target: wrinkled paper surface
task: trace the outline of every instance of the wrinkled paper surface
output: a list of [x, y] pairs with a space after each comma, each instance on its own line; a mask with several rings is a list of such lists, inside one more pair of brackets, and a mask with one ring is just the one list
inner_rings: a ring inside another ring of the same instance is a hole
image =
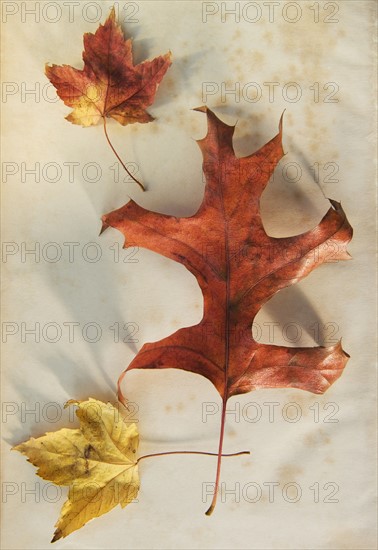
[[[124, 127], [110, 121], [108, 129], [117, 151], [149, 188], [145, 194], [123, 174], [99, 127], [84, 129], [64, 121], [68, 111], [44, 75], [44, 62], [82, 67], [82, 33], [93, 32], [109, 13], [112, 2], [62, 2], [2, 1], [3, 71], [2, 99], [3, 273], [4, 277], [2, 398], [3, 402], [2, 539], [6, 549], [47, 549], [66, 492], [35, 476], [35, 469], [9, 447], [31, 437], [77, 423], [63, 405], [69, 398], [115, 400], [115, 381], [144, 343], [158, 340], [180, 328], [200, 322], [203, 299], [194, 277], [180, 265], [147, 250], [122, 249], [122, 234], [110, 229], [99, 237], [101, 215], [123, 205], [130, 197], [148, 209], [178, 216], [191, 216], [200, 204], [204, 189], [200, 151], [195, 141], [206, 134], [206, 116], [190, 109], [206, 104], [231, 125], [237, 122], [234, 144], [238, 155], [247, 155], [274, 137], [284, 108], [284, 156], [260, 203], [267, 232], [275, 236], [294, 235], [314, 227], [328, 208], [327, 196], [341, 202], [356, 233], [348, 248], [353, 260], [325, 264], [301, 283], [278, 293], [255, 318], [254, 336], [262, 342], [295, 346], [330, 345], [340, 338], [351, 358], [341, 378], [322, 396], [295, 390], [266, 390], [239, 396], [229, 400], [224, 452], [250, 450], [252, 455], [223, 459], [221, 494], [215, 513], [210, 518], [203, 515], [210, 502], [217, 459], [201, 455], [169, 456], [143, 461], [140, 468], [141, 488], [137, 501], [124, 510], [119, 507], [54, 546], [63, 549], [375, 549], [375, 313], [374, 238], [375, 148], [374, 1], [340, 1], [334, 2], [214, 2], [144, 1], [115, 3], [127, 35], [134, 39], [135, 63], [172, 50], [173, 62], [149, 111], [157, 120], [150, 124]], [[217, 452], [221, 400], [206, 378], [169, 369], [163, 372], [134, 372], [125, 378], [124, 391], [132, 403], [129, 420], [138, 421], [142, 454], [184, 449]]]

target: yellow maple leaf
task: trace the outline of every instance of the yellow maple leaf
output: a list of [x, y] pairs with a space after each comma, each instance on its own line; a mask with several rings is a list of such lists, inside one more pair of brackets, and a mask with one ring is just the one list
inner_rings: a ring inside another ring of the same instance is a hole
[[80, 429], [70, 429], [64, 428], [55, 432], [50, 432], [37, 439], [33, 438], [12, 448], [28, 456], [28, 461], [38, 468], [37, 474], [44, 479], [51, 481], [57, 485], [69, 485], [68, 499], [63, 505], [52, 541], [54, 542], [80, 528], [90, 520], [106, 513], [119, 504], [124, 507], [136, 498], [139, 488], [139, 479], [136, 455], [139, 439], [136, 423], [125, 423], [120, 410], [112, 405], [90, 398], [84, 401], [69, 400], [65, 406], [77, 404], [76, 414], [80, 421]]

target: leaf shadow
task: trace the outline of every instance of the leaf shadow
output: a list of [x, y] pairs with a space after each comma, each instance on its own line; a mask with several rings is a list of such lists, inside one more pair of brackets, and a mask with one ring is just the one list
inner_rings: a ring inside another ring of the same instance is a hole
[[[325, 346], [326, 334], [324, 321], [316, 311], [311, 301], [301, 289], [296, 285], [285, 288], [272, 297], [261, 309], [258, 315], [266, 313], [273, 322], [278, 323], [277, 329], [283, 331], [283, 327], [292, 323], [296, 325], [299, 335], [303, 331], [307, 333], [314, 341], [318, 346]], [[289, 339], [284, 345], [298, 346], [294, 339]], [[268, 344], [273, 343], [268, 341], [259, 342]], [[318, 329], [313, 329], [315, 324]]]
[[152, 51], [155, 44], [153, 39], [143, 38], [141, 39], [132, 39], [133, 57], [133, 61], [134, 65], [139, 64], [147, 60], [151, 60], [155, 56], [151, 55], [151, 51]]
[[[38, 272], [41, 287], [52, 289], [57, 310], [64, 312], [60, 319], [54, 319], [63, 334], [58, 342], [51, 343], [42, 338], [40, 344], [30, 347], [29, 357], [32, 362], [39, 363], [39, 372], [46, 370], [46, 384], [42, 384], [42, 388], [51, 388], [49, 378], [53, 375], [59, 383], [58, 394], [65, 393], [62, 399], [106, 396], [113, 395], [115, 401], [117, 377], [125, 367], [123, 362], [115, 366], [115, 375], [111, 375], [112, 366], [105, 351], [113, 346], [127, 346], [135, 355], [138, 351], [135, 342], [122, 342], [122, 337], [115, 344], [114, 333], [109, 328], [116, 322], [127, 322], [119, 298], [120, 288], [114, 284], [114, 271], [109, 269], [109, 260], [95, 264], [86, 263], [79, 253], [71, 264], [66, 254], [56, 263], [40, 262]], [[22, 402], [29, 403], [31, 394], [34, 402], [38, 401], [46, 403], [46, 393], [39, 389], [41, 381], [29, 377], [25, 380], [21, 375], [14, 374], [14, 387]], [[100, 339], [98, 344], [90, 333], [90, 339], [83, 338], [83, 326], [87, 323], [97, 323], [100, 327]], [[68, 223], [77, 225], [76, 234], [81, 236], [81, 246], [89, 241], [96, 242], [94, 238], [86, 238], [81, 226], [82, 220], [70, 219]], [[67, 233], [61, 232], [62, 236], [61, 242], [72, 241], [67, 227]], [[72, 332], [72, 341], [65, 323], [77, 323]], [[47, 234], [47, 241], [54, 242], [54, 237]], [[57, 219], [62, 228], [67, 221]], [[52, 401], [56, 398], [54, 393], [47, 401]], [[47, 318], [40, 327], [52, 320]], [[105, 296], [100, 301], [101, 293]], [[23, 364], [18, 371], [22, 372]], [[94, 227], [93, 235], [97, 235]], [[35, 314], [38, 320], [38, 310]]]
[[[198, 72], [201, 66], [201, 62], [206, 54], [211, 49], [209, 48], [204, 50], [191, 53], [186, 53], [179, 55], [173, 55], [173, 62], [168, 74], [175, 82], [174, 92], [179, 93], [177, 92], [183, 93], [187, 96], [191, 93], [195, 93], [198, 91], [197, 86], [190, 78], [192, 74]], [[201, 105], [193, 105], [191, 108], [199, 107]], [[164, 78], [161, 85], [161, 87], [164, 83]]]
[[2, 429], [4, 430], [9, 422], [11, 426], [11, 436], [2, 436], [2, 440], [12, 446], [17, 444], [29, 437], [37, 437], [46, 432], [49, 428], [46, 422], [40, 423], [43, 408], [48, 402], [45, 394], [38, 385], [32, 387], [32, 393], [30, 386], [26, 385], [20, 373], [13, 377], [13, 385], [18, 397], [17, 401], [5, 401], [2, 403], [3, 411]]
[[305, 155], [301, 149], [295, 146], [292, 149], [296, 156], [299, 160], [301, 164], [301, 165], [305, 170], [306, 174], [311, 175], [312, 180], [319, 188], [322, 194], [325, 198], [328, 198], [319, 180], [317, 181], [313, 176], [312, 170], [313, 162], [312, 164], [306, 155]]

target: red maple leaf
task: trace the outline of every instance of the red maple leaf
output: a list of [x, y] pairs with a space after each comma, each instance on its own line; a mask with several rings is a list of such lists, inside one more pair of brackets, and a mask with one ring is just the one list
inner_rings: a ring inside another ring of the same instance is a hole
[[217, 388], [223, 403], [216, 483], [213, 501], [207, 513], [211, 513], [215, 505], [218, 486], [227, 400], [232, 396], [263, 388], [297, 388], [320, 394], [326, 391], [341, 374], [349, 357], [343, 350], [340, 342], [330, 347], [289, 347], [261, 344], [253, 339], [251, 328], [254, 319], [261, 308], [276, 292], [299, 281], [327, 260], [330, 244], [333, 251], [332, 260], [350, 259], [345, 247], [352, 237], [352, 229], [340, 204], [332, 199], [330, 208], [316, 228], [296, 236], [280, 238], [268, 236], [264, 229], [259, 209], [260, 197], [283, 154], [282, 141], [282, 119], [276, 136], [254, 154], [240, 158], [235, 157], [232, 142], [234, 127], [221, 122], [206, 106], [196, 110], [207, 113], [208, 132], [205, 138], [198, 141], [204, 159], [203, 167], [206, 178], [206, 186], [203, 202], [195, 215], [183, 219], [146, 210], [131, 200], [121, 208], [103, 216], [103, 228], [114, 227], [126, 236], [125, 247], [130, 243], [152, 250], [181, 263], [196, 277], [204, 298], [204, 311], [202, 321], [195, 326], [184, 328], [157, 342], [145, 344], [119, 380], [119, 397], [123, 400], [120, 384], [125, 373], [133, 369], [151, 369], [178, 368], [205, 376]]
[[132, 39], [125, 40], [122, 29], [116, 21], [114, 7], [111, 12], [104, 25], [100, 25], [95, 34], [89, 33], [84, 33], [83, 70], [76, 69], [69, 65], [46, 65], [46, 75], [57, 90], [59, 96], [67, 106], [72, 107], [73, 111], [65, 118], [74, 124], [80, 124], [85, 127], [96, 124], [106, 117], [111, 117], [123, 125], [139, 122], [144, 123], [149, 122], [154, 119], [147, 113], [146, 108], [152, 104], [159, 84], [171, 63], [171, 52], [134, 66], [132, 55]]
[[154, 119], [145, 109], [153, 103], [159, 84], [171, 64], [171, 52], [134, 66], [132, 55], [132, 39], [125, 40], [121, 26], [116, 22], [114, 7], [111, 12], [104, 25], [100, 25], [95, 34], [84, 33], [84, 49], [83, 53], [84, 67], [81, 71], [69, 65], [46, 65], [45, 70], [47, 76], [56, 89], [59, 96], [73, 111], [65, 118], [70, 122], [86, 127], [97, 124], [102, 120], [105, 135], [110, 146], [127, 173], [144, 191], [144, 186], [130, 173], [111, 143], [106, 128], [106, 118], [111, 117], [123, 125], [131, 124], [136, 122], [147, 123]]

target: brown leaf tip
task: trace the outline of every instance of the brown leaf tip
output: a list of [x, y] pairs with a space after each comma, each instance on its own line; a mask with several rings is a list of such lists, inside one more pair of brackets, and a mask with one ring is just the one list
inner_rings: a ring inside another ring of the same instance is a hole
[[209, 516], [212, 515], [213, 512], [215, 508], [215, 505], [212, 503], [208, 510], [205, 513], [205, 515]]
[[172, 63], [173, 54], [172, 54], [171, 50], [167, 50], [169, 51], [167, 53], [162, 55], [163, 58], [168, 62], [169, 62], [169, 65], [173, 64]]
[[342, 354], [345, 358], [345, 363], [347, 362], [350, 357], [350, 355], [343, 349], [342, 344], [342, 338], [340, 338], [340, 339], [337, 343], [332, 346], [331, 347]]
[[60, 529], [57, 529], [54, 533], [54, 535], [52, 539], [51, 538], [51, 543], [53, 543], [62, 538], [62, 533]]
[[208, 109], [207, 106], [199, 106], [201, 107], [193, 108], [192, 110], [200, 112], [207, 113]]
[[115, 20], [115, 6], [113, 5], [110, 11], [110, 13], [108, 17], [108, 20]]
[[100, 231], [99, 236], [109, 227], [109, 224], [106, 223], [103, 218], [106, 216], [103, 216], [102, 221], [102, 226]]

